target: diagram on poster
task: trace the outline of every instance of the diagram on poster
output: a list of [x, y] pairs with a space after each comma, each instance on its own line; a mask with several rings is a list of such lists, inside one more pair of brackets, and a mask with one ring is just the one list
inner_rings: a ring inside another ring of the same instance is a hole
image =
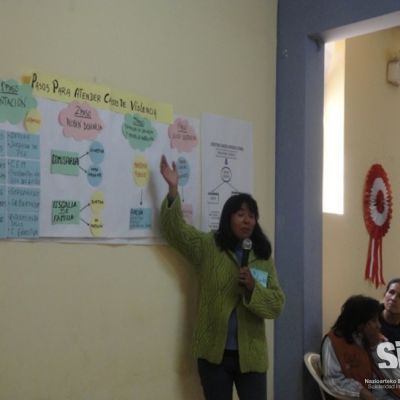
[[1, 80], [0, 85], [0, 129], [0, 145], [0, 238], [17, 238], [22, 237], [37, 238], [39, 234], [40, 187], [41, 183], [40, 168], [40, 137], [34, 134], [19, 132], [12, 128], [17, 124], [23, 125], [25, 123], [28, 128], [32, 127], [30, 120], [34, 117], [33, 111], [37, 104], [29, 86], [20, 84], [14, 80]]
[[217, 230], [222, 208], [226, 200], [232, 195], [240, 192], [253, 193], [253, 162], [252, 125], [248, 122], [210, 114], [203, 114], [201, 119], [202, 135], [202, 184], [203, 188], [202, 205], [202, 220], [201, 227], [205, 230]]
[[40, 187], [40, 139], [38, 135], [26, 134], [8, 131], [0, 130], [0, 238], [17, 238], [21, 237], [32, 238], [37, 238], [39, 235]]
[[[0, 238], [52, 238], [140, 239], [146, 241], [160, 236], [158, 224], [158, 213], [161, 202], [167, 191], [166, 185], [159, 173], [160, 156], [164, 154], [179, 165], [180, 185], [183, 201], [183, 209], [188, 221], [199, 224], [200, 212], [198, 204], [200, 183], [199, 172], [199, 120], [173, 116], [171, 106], [127, 93], [113, 91], [107, 87], [72, 81], [63, 78], [33, 73], [28, 84], [19, 84], [14, 81], [0, 81], [0, 88], [6, 88], [0, 100], [0, 190]], [[11, 147], [27, 150], [23, 153], [13, 154]]]
[[[194, 218], [194, 210], [198, 209], [197, 204], [193, 204], [193, 201], [197, 200], [197, 197], [190, 196], [190, 191], [194, 189], [188, 183], [193, 181], [192, 176], [199, 176], [199, 155], [198, 148], [199, 144], [198, 133], [198, 123], [194, 119], [190, 120], [178, 116], [168, 129], [168, 135], [170, 142], [170, 147], [178, 152], [179, 155], [176, 161], [178, 176], [178, 188], [182, 202], [182, 208], [184, 216], [187, 222], [198, 226], [197, 222]], [[186, 153], [189, 155], [194, 154], [194, 160], [197, 160], [197, 164], [193, 162], [191, 168], [190, 161], [191, 157], [184, 155]], [[185, 191], [187, 195], [185, 197]]]

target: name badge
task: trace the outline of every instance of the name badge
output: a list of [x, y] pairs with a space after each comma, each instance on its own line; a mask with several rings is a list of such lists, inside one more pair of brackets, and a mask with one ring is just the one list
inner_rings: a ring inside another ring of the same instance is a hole
[[262, 286], [266, 288], [267, 287], [268, 277], [268, 272], [252, 267], [251, 266], [250, 271], [254, 279], [258, 281]]

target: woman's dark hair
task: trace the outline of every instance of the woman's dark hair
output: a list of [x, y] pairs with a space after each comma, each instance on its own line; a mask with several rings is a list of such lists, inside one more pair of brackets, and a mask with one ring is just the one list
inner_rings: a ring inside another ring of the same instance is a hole
[[400, 278], [394, 278], [392, 279], [388, 282], [388, 283], [386, 287], [385, 294], [387, 293], [391, 285], [394, 284], [399, 283], [400, 285]]
[[360, 325], [364, 324], [373, 319], [378, 317], [380, 310], [380, 303], [375, 299], [362, 295], [354, 295], [347, 299], [341, 309], [341, 313], [332, 328], [333, 332], [338, 336], [343, 337], [349, 344], [354, 342], [352, 335], [357, 332]]
[[245, 204], [254, 215], [256, 219], [256, 224], [250, 238], [252, 241], [253, 246], [252, 247], [257, 257], [264, 259], [269, 259], [272, 251], [271, 244], [267, 237], [262, 230], [258, 222], [259, 215], [257, 203], [251, 195], [246, 193], [242, 193], [231, 196], [225, 203], [222, 210], [218, 230], [215, 232], [214, 237], [217, 245], [222, 251], [230, 250], [234, 251], [238, 244], [238, 240], [231, 230], [231, 216], [242, 208], [241, 207]]

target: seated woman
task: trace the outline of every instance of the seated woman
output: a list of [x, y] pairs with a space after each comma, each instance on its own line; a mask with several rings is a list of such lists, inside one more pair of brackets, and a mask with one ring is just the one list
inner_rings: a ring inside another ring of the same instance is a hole
[[400, 341], [400, 277], [390, 280], [386, 288], [380, 315], [379, 319], [381, 324], [381, 332], [387, 339], [389, 341], [395, 345], [395, 341]]
[[[385, 399], [398, 399], [396, 392], [389, 391], [385, 385], [370, 384], [393, 373], [392, 371], [381, 373], [374, 360], [376, 356], [376, 345], [385, 339], [381, 336], [379, 319], [380, 305], [378, 301], [372, 298], [361, 295], [357, 295], [349, 298], [343, 305], [339, 316], [330, 331], [323, 339], [321, 355], [323, 381], [332, 391], [340, 395], [366, 400]], [[398, 369], [393, 374], [398, 374]]]

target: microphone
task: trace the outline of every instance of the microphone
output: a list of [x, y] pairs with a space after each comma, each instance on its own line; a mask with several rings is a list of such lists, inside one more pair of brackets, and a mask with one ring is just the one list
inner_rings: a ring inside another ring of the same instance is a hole
[[252, 243], [251, 239], [247, 238], [242, 241], [242, 255], [241, 262], [240, 266], [242, 267], [247, 266], [249, 257], [250, 250], [252, 249]]

